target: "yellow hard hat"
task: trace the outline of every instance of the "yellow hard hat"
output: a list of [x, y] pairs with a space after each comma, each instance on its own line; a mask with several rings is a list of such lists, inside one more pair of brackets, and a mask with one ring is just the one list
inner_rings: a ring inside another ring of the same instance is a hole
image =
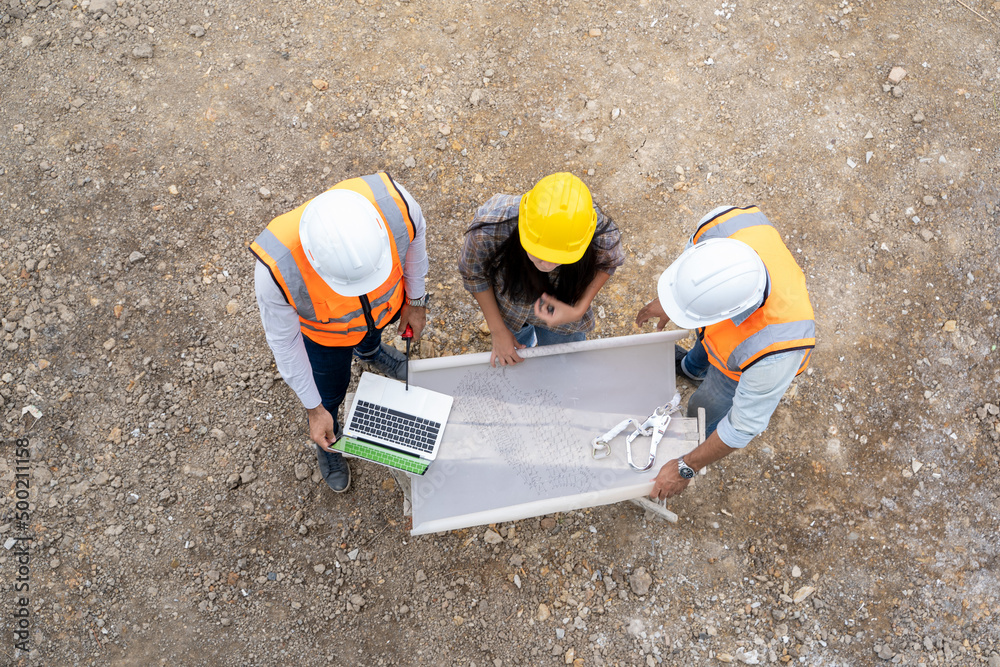
[[544, 261], [559, 264], [572, 264], [581, 259], [595, 233], [597, 216], [594, 209], [591, 195], [586, 185], [576, 176], [563, 172], [544, 177], [530, 191], [523, 195], [520, 202], [518, 227], [521, 245], [527, 252]]

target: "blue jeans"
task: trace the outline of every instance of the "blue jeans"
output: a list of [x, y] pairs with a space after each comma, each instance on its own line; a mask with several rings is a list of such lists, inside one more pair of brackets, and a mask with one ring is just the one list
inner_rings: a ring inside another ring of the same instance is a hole
[[372, 355], [381, 345], [382, 330], [369, 330], [363, 340], [355, 345], [337, 347], [320, 345], [303, 334], [303, 339], [312, 370], [313, 377], [320, 395], [322, 404], [332, 415], [334, 423], [334, 433], [339, 435], [340, 429], [338, 418], [339, 408], [346, 394], [351, 378], [351, 366], [354, 353], [364, 356]]
[[579, 332], [568, 334], [560, 334], [544, 327], [527, 324], [514, 334], [517, 341], [527, 347], [542, 346], [564, 343], [585, 341], [586, 337], [586, 332]]
[[738, 382], [727, 377], [709, 362], [706, 350], [699, 340], [683, 358], [684, 370], [692, 376], [704, 378], [689, 400], [687, 410], [687, 417], [696, 417], [698, 408], [706, 408], [706, 436], [713, 434], [719, 423], [731, 409]]

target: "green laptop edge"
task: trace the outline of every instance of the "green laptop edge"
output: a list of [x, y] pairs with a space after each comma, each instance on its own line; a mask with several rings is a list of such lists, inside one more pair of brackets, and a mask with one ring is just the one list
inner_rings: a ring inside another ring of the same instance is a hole
[[398, 452], [376, 444], [365, 442], [347, 436], [343, 436], [333, 444], [330, 448], [383, 465], [415, 474], [422, 475], [426, 472], [430, 462], [413, 455]]

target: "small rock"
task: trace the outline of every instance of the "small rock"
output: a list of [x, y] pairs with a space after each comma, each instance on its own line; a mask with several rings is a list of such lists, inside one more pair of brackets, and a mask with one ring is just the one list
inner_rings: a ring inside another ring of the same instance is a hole
[[993, 653], [989, 658], [988, 663], [988, 667], [1000, 667], [1000, 657], [997, 653]]
[[410, 168], [414, 168], [416, 165], [415, 159], [411, 156], [408, 156], [404, 161], [403, 163], [405, 167]]
[[232, 620], [228, 617], [222, 617], [220, 621], [220, 623], [223, 627], [227, 627], [231, 626], [232, 622]]
[[551, 517], [546, 517], [540, 520], [540, 527], [545, 530], [552, 530], [556, 525], [556, 520]]
[[311, 467], [304, 463], [300, 462], [295, 465], [294, 469], [294, 473], [297, 480], [301, 481], [307, 479], [310, 475], [311, 471]]
[[904, 79], [908, 72], [902, 67], [897, 66], [892, 68], [887, 78], [890, 83], [894, 86], [898, 84]]
[[132, 52], [132, 57], [139, 59], [151, 59], [153, 56], [153, 46], [149, 44], [143, 44], [134, 48]]
[[876, 652], [879, 658], [886, 660], [890, 660], [895, 657], [895, 653], [888, 645], [882, 644], [876, 648]]
[[934, 233], [926, 229], [920, 229], [920, 235], [925, 242], [930, 242], [934, 237]]
[[424, 571], [422, 569], [415, 572], [415, 583], [421, 583], [427, 581], [427, 577]]
[[225, 308], [227, 315], [234, 315], [239, 309], [239, 303], [235, 300], [230, 300], [227, 304]]
[[354, 562], [358, 557], [359, 553], [359, 548], [355, 548], [347, 554], [349, 559]]
[[549, 609], [547, 605], [541, 602], [538, 607], [537, 615], [536, 617], [538, 621], [544, 621], [550, 618], [551, 614]]
[[204, 27], [198, 24], [194, 24], [189, 27], [188, 34], [197, 38], [200, 38], [204, 36], [206, 32]]
[[925, 119], [925, 115], [919, 111], [913, 115], [911, 119], [913, 123], [918, 124], [923, 123]]
[[602, 30], [599, 28], [592, 28], [588, 30], [588, 36], [593, 37], [598, 37], [602, 35]]
[[324, 573], [326, 569], [326, 565], [324, 564], [318, 564], [313, 567], [314, 572], [318, 574], [322, 574]]
[[438, 125], [438, 129], [441, 135], [445, 136], [449, 136], [451, 134], [452, 130], [451, 126], [446, 123], [441, 123]]
[[722, 652], [724, 653], [718, 653], [716, 657], [720, 662], [727, 663], [732, 663], [734, 659], [732, 655]]
[[476, 184], [481, 184], [484, 182], [484, 178], [482, 174], [478, 173], [476, 173], [473, 178], [473, 182]]
[[801, 577], [801, 569], [797, 566], [793, 566], [792, 570], [791, 575], [793, 578], [797, 578]]
[[642, 566], [629, 575], [629, 583], [632, 590], [636, 595], [642, 596], [647, 594], [652, 583], [652, 578]]
[[175, 196], [179, 194], [179, 189], [176, 185], [172, 184], [168, 187], [168, 193]]
[[220, 442], [226, 442], [228, 439], [228, 435], [222, 430], [218, 428], [212, 428], [209, 432], [210, 437], [214, 438]]
[[100, 13], [102, 12], [112, 14], [116, 11], [117, 5], [116, 0], [91, 0], [88, 10], [93, 13]]
[[128, 256], [128, 260], [130, 264], [134, 264], [143, 260], [147, 257], [139, 251], [134, 251]]
[[957, 320], [949, 320], [944, 323], [943, 328], [945, 332], [955, 332], [957, 325]]
[[484, 534], [483, 538], [486, 543], [492, 545], [496, 545], [501, 543], [505, 540], [496, 532], [489, 528]]
[[891, 89], [892, 96], [895, 98], [902, 98], [904, 93], [900, 86], [892, 86]]
[[809, 586], [805, 586], [800, 588], [796, 591], [792, 597], [793, 603], [799, 603], [805, 600], [810, 595], [815, 591], [815, 587]]
[[227, 487], [230, 489], [237, 489], [241, 482], [241, 476], [237, 473], [232, 473], [227, 478]]
[[924, 196], [922, 200], [925, 206], [932, 207], [936, 205], [937, 201], [936, 197], [930, 196]]
[[269, 200], [272, 195], [271, 191], [267, 187], [262, 187], [257, 191], [260, 197], [265, 200]]
[[480, 89], [474, 89], [470, 95], [469, 99], [469, 103], [473, 106], [479, 106], [485, 97], [485, 92]]
[[574, 661], [575, 657], [575, 649], [569, 648], [566, 652], [564, 656], [564, 663], [568, 665], [572, 665]]
[[328, 89], [329, 85], [327, 81], [320, 79], [313, 79], [312, 82], [313, 87], [320, 91], [324, 91]]

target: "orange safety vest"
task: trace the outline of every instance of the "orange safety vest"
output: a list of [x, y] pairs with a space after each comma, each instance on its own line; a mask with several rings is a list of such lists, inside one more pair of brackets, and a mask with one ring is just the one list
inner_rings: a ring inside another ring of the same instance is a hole
[[299, 224], [308, 202], [274, 219], [250, 246], [250, 251], [265, 265], [287, 301], [298, 313], [302, 334], [321, 345], [340, 347], [355, 345], [361, 341], [370, 328], [381, 328], [400, 310], [404, 298], [403, 271], [407, 249], [415, 234], [415, 226], [410, 217], [407, 203], [389, 175], [383, 171], [379, 173], [343, 181], [330, 188], [352, 190], [365, 196], [378, 210], [388, 226], [392, 248], [393, 266], [389, 276], [381, 286], [361, 297], [349, 297], [338, 294], [315, 272], [304, 253], [299, 235]]
[[692, 239], [693, 243], [714, 238], [732, 238], [746, 243], [761, 257], [768, 273], [769, 283], [764, 303], [737, 327], [730, 319], [698, 329], [697, 333], [707, 352], [710, 363], [729, 378], [738, 381], [742, 372], [764, 357], [793, 350], [807, 349], [797, 374], [807, 368], [815, 342], [815, 321], [803, 273], [777, 231], [756, 206], [744, 208], [731, 208], [701, 224]]

